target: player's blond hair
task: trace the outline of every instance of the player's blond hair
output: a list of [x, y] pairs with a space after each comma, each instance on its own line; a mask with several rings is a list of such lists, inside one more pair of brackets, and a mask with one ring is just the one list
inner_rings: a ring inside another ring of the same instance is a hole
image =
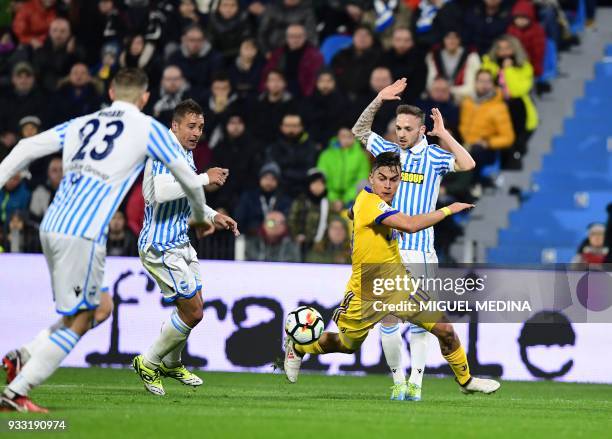
[[143, 70], [136, 68], [123, 68], [117, 72], [111, 83], [111, 87], [114, 91], [115, 99], [130, 102], [137, 102], [147, 90], [148, 84], [148, 78], [146, 74]]

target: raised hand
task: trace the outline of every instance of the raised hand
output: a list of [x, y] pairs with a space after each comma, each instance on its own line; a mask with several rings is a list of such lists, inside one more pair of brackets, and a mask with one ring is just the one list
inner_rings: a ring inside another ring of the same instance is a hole
[[433, 108], [430, 116], [433, 121], [433, 127], [431, 131], [427, 133], [430, 136], [440, 137], [446, 130], [444, 124], [443, 118], [441, 113], [438, 108]]
[[407, 81], [406, 78], [401, 78], [385, 88], [378, 93], [378, 98], [384, 101], [400, 100], [401, 99], [399, 95], [404, 91], [407, 85]]

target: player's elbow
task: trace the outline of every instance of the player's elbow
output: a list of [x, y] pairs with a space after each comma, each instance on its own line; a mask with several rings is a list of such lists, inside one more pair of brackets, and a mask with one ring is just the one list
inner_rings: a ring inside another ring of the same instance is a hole
[[408, 218], [408, 219], [404, 224], [404, 231], [407, 233], [415, 233], [420, 230], [416, 224]]
[[476, 165], [476, 164], [473, 158], [471, 156], [468, 161], [464, 164], [461, 166], [461, 170], [464, 171], [470, 171], [474, 169]]

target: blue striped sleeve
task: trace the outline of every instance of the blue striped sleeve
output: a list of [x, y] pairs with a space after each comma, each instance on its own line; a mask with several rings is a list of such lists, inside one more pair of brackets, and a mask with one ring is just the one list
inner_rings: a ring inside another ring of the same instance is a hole
[[60, 142], [61, 148], [62, 150], [64, 146], [64, 144], [66, 132], [72, 121], [72, 120], [65, 122], [54, 127], [53, 130], [58, 134]]
[[157, 121], [152, 120], [151, 129], [149, 135], [147, 150], [149, 154], [153, 159], [158, 160], [164, 163], [169, 163], [178, 157], [175, 143], [171, 139], [167, 132], [167, 129]]
[[442, 176], [451, 171], [453, 166], [454, 160], [454, 155], [436, 145], [430, 145], [428, 149], [428, 156], [431, 158], [430, 165], [434, 170], [437, 174]]
[[384, 152], [399, 152], [399, 145], [392, 142], [388, 141], [381, 136], [373, 132], [372, 132], [368, 140], [367, 149], [373, 154], [371, 155], [377, 156]]

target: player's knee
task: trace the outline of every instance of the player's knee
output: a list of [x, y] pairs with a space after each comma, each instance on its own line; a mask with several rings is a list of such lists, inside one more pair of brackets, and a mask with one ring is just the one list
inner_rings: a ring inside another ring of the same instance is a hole
[[397, 317], [392, 315], [388, 315], [383, 318], [381, 322], [382, 326], [392, 327], [401, 322], [401, 320]]
[[193, 307], [188, 310], [186, 317], [186, 318], [189, 321], [185, 322], [192, 328], [199, 324], [202, 321], [204, 312], [203, 313], [203, 308], [199, 307]]

